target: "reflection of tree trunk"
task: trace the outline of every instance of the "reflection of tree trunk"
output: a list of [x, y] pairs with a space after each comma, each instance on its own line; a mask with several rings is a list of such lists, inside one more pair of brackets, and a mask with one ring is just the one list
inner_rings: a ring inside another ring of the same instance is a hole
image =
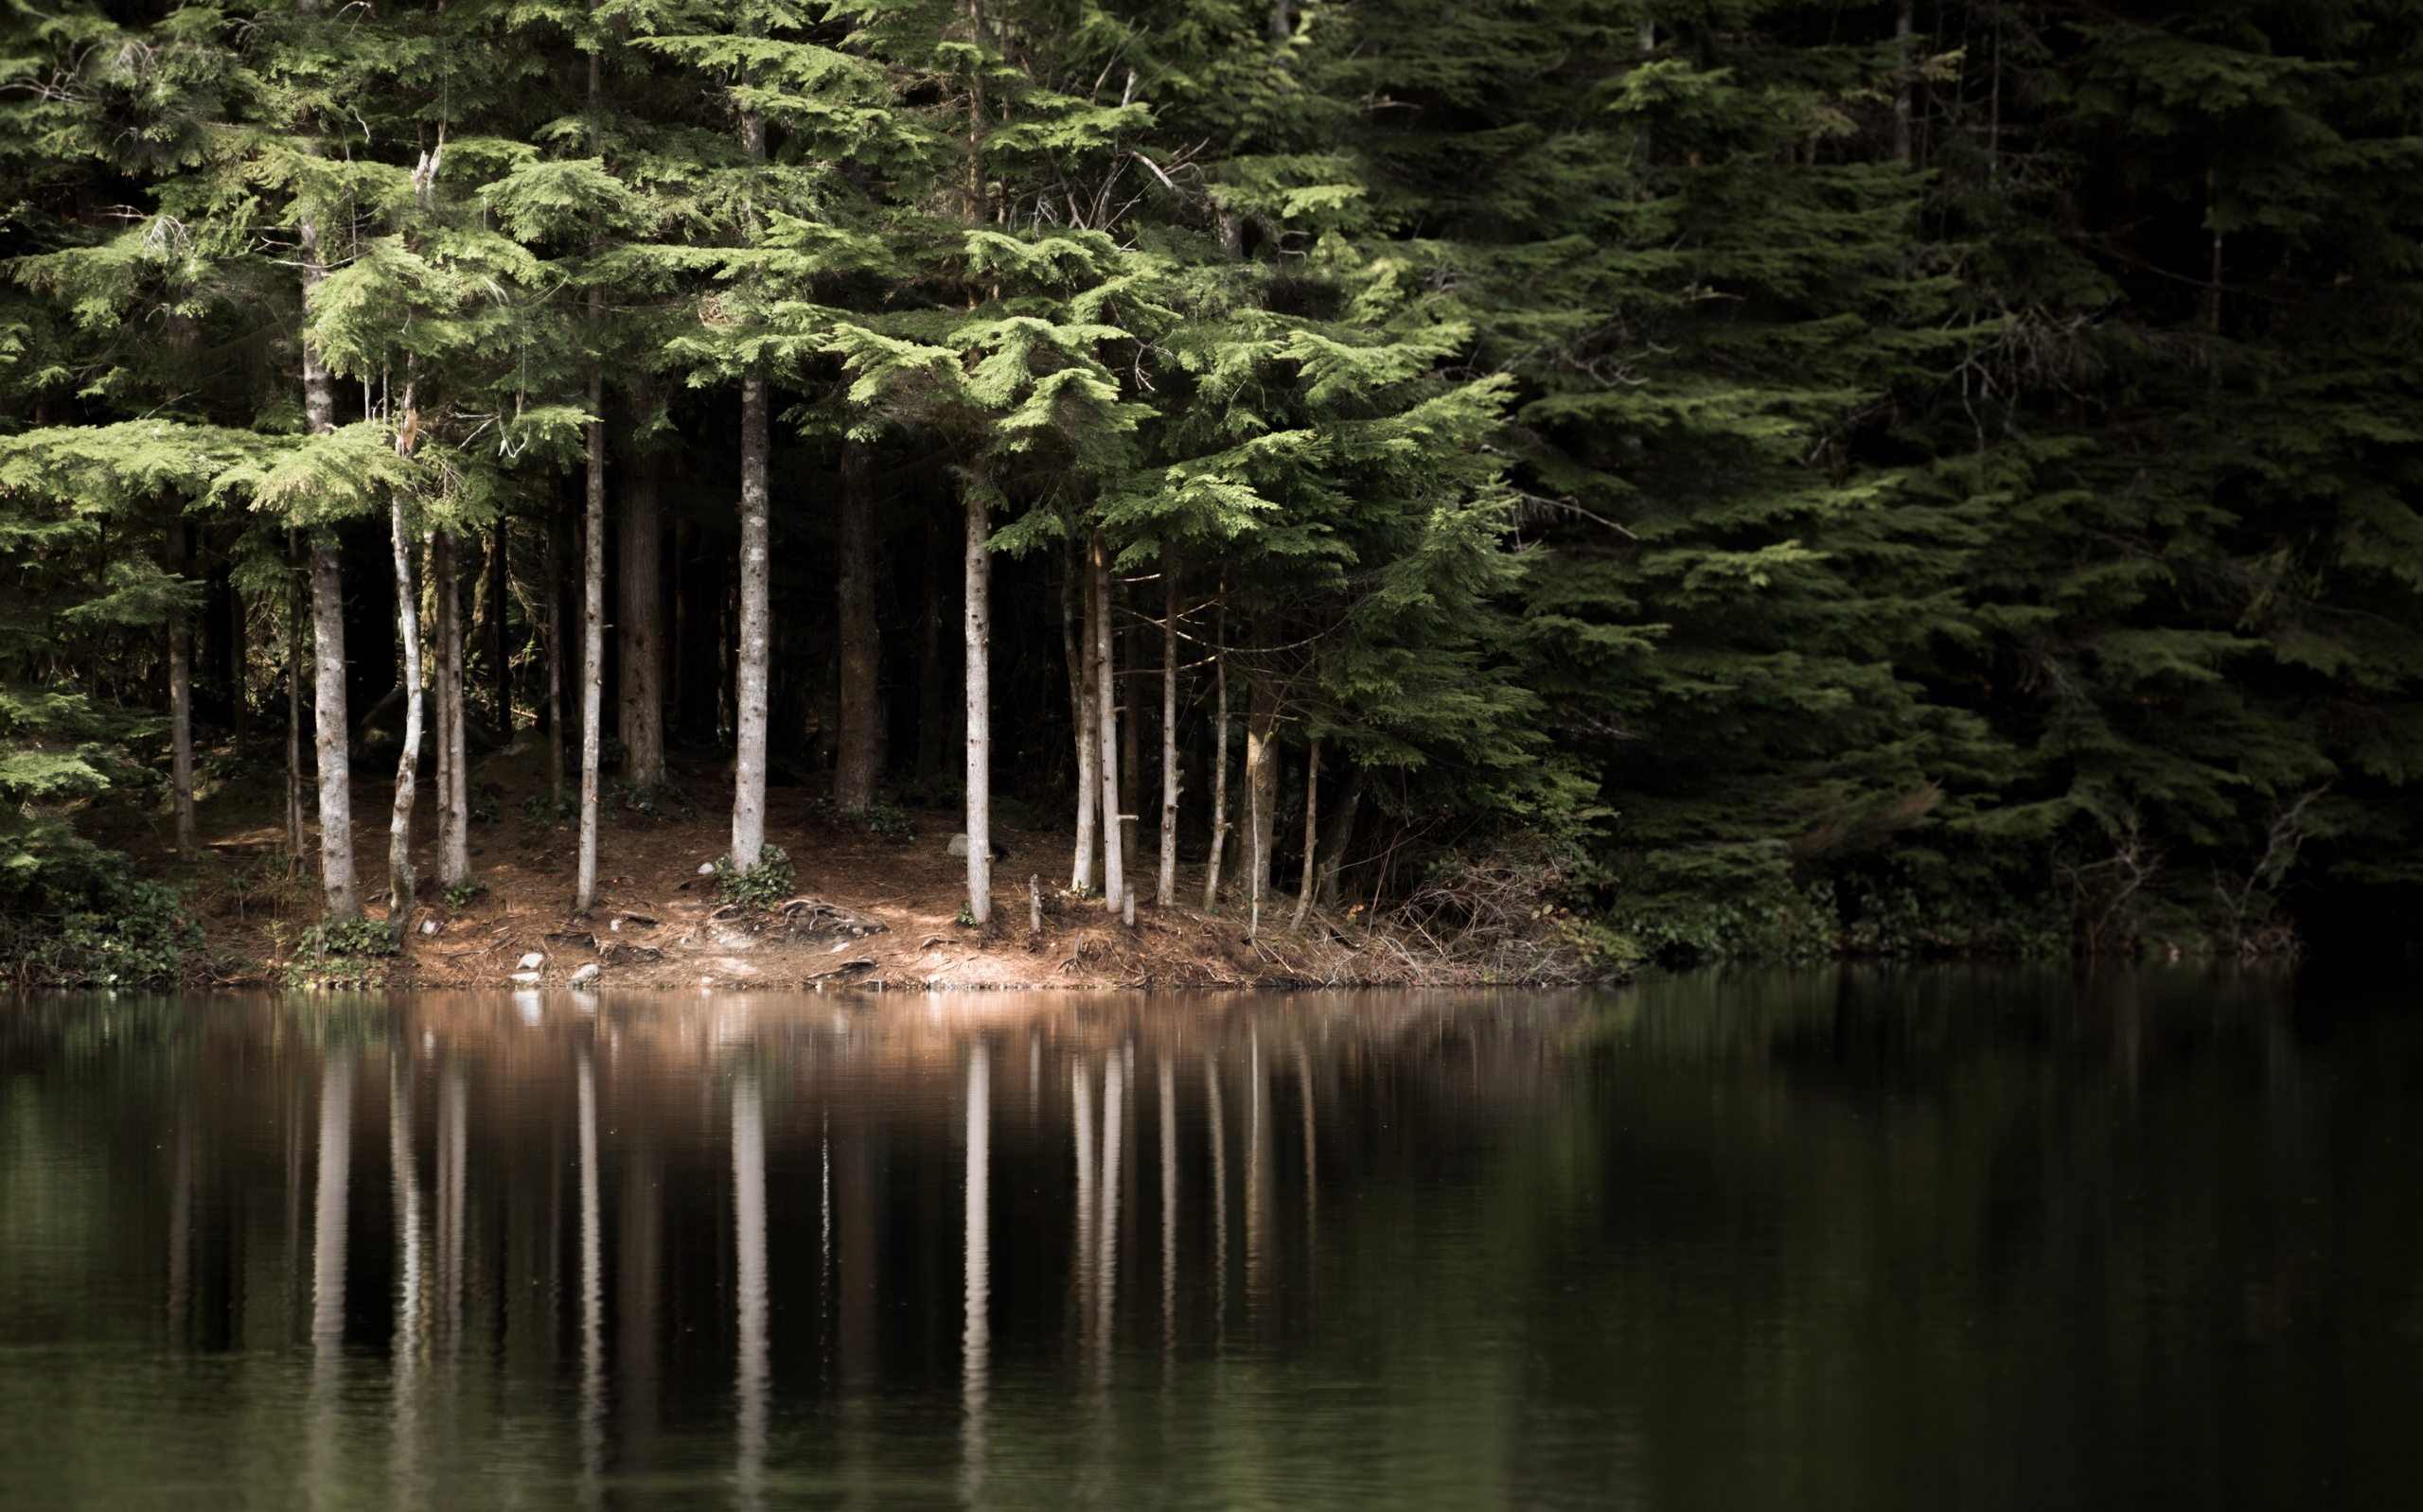
[[[660, 786], [665, 780], [663, 716], [663, 641], [662, 527], [657, 457], [651, 452], [627, 446], [621, 459], [622, 499], [615, 632], [620, 651], [620, 719], [625, 781], [643, 787]], [[636, 428], [647, 402], [645, 390], [633, 392], [631, 419]]]
[[1356, 764], [1333, 805], [1327, 832], [1320, 846], [1320, 866], [1318, 896], [1320, 906], [1334, 910], [1338, 906], [1340, 888], [1338, 874], [1352, 842], [1356, 816], [1367, 782], [1368, 768]]
[[1158, 1059], [1158, 1144], [1161, 1210], [1161, 1239], [1162, 1279], [1161, 1314], [1163, 1332], [1164, 1371], [1169, 1368], [1176, 1340], [1175, 1307], [1176, 1273], [1177, 1169], [1174, 1065], [1166, 1050]]
[[[176, 850], [181, 860], [190, 862], [197, 858], [193, 786], [192, 694], [192, 633], [188, 618], [183, 607], [172, 605], [168, 613], [167, 630], [171, 721], [172, 801]], [[188, 571], [188, 528], [181, 519], [168, 525], [168, 571], [182, 578]]]
[[577, 1116], [581, 1360], [579, 1433], [581, 1449], [580, 1499], [585, 1506], [599, 1503], [604, 1445], [603, 1274], [595, 1072], [591, 1049], [584, 1045], [577, 1052]]
[[398, 1267], [396, 1320], [391, 1352], [397, 1366], [397, 1406], [399, 1417], [412, 1407], [411, 1375], [419, 1359], [418, 1330], [421, 1317], [422, 1260], [420, 1212], [421, 1194], [417, 1175], [413, 1092], [409, 1056], [390, 1051], [390, 1167], [395, 1204]]
[[1222, 1099], [1218, 1062], [1215, 1055], [1206, 1057], [1207, 1136], [1211, 1147], [1212, 1181], [1214, 1309], [1215, 1336], [1225, 1341], [1227, 1284], [1228, 1189]]
[[755, 1073], [745, 1071], [735, 1080], [733, 1096], [733, 1155], [736, 1290], [737, 1363], [735, 1381], [737, 1503], [746, 1509], [760, 1504], [769, 1402], [768, 1320], [768, 1264], [763, 1101]]
[[460, 1064], [449, 1065], [440, 1091], [436, 1137], [436, 1277], [438, 1292], [435, 1310], [440, 1336], [450, 1355], [460, 1354], [464, 1327], [464, 1295], [467, 1248], [468, 1089]]
[[1099, 755], [1092, 651], [1090, 571], [1079, 544], [1071, 540], [1065, 551], [1061, 598], [1062, 637], [1070, 684], [1077, 774], [1076, 828], [1070, 888], [1082, 895], [1093, 887], [1099, 795], [1096, 766]]
[[838, 1260], [840, 1374], [843, 1394], [853, 1399], [863, 1398], [875, 1381], [875, 1364], [878, 1249], [875, 1228], [876, 1209], [870, 1130], [863, 1125], [847, 1129], [839, 1142], [838, 1201], [839, 1256]]
[[983, 1503], [989, 1383], [989, 1063], [986, 1044], [980, 1038], [971, 1042], [965, 1111], [964, 1205], [963, 1464], [960, 1491], [963, 1504], [973, 1506]]
[[739, 613], [735, 690], [735, 751], [731, 864], [742, 870], [757, 865], [764, 841], [768, 712], [768, 661], [769, 651], [769, 527], [768, 387], [764, 378], [752, 375], [742, 380]]
[[[391, 553], [397, 593], [405, 697], [403, 730], [391, 809], [388, 865], [390, 890], [389, 924], [398, 947], [405, 943], [416, 905], [416, 881], [410, 854], [412, 817], [416, 799], [419, 750], [424, 716], [421, 635], [414, 567], [414, 543], [404, 495], [400, 491], [391, 497]], [[441, 725], [441, 765], [444, 751]]]
[[625, 1153], [624, 1199], [620, 1203], [617, 1257], [618, 1283], [616, 1361], [621, 1426], [616, 1437], [618, 1458], [624, 1473], [644, 1474], [652, 1465], [658, 1418], [660, 1310], [662, 1287], [663, 1193], [655, 1152], [648, 1145], [633, 1143]]
[[314, 1230], [313, 1339], [316, 1374], [332, 1370], [342, 1350], [344, 1329], [350, 1126], [354, 1064], [349, 1052], [333, 1052], [324, 1064], [320, 1116]]
[[1105, 1056], [1102, 1115], [1102, 1152], [1100, 1168], [1101, 1215], [1097, 1236], [1099, 1250], [1095, 1269], [1096, 1292], [1095, 1309], [1096, 1388], [1108, 1387], [1115, 1330], [1120, 1197], [1123, 1171], [1124, 1069], [1122, 1054], [1115, 1050]]
[[1097, 1150], [1091, 1072], [1081, 1056], [1072, 1060], [1070, 1075], [1076, 1187], [1072, 1254], [1071, 1306], [1079, 1327], [1081, 1357], [1090, 1359], [1094, 1292], [1093, 1274], [1097, 1257], [1095, 1232], [1098, 1216], [1095, 1160]]
[[989, 522], [986, 491], [970, 485], [965, 489], [964, 587], [965, 717], [966, 746], [964, 826], [967, 838], [968, 915], [980, 926], [989, 921], [990, 850], [989, 605]]

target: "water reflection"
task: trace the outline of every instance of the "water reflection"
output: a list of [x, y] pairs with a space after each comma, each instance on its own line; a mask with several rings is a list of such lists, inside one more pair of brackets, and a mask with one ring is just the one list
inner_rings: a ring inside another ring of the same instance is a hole
[[2419, 1022], [2245, 976], [1831, 973], [1702, 977], [1570, 997], [711, 997], [43, 1000], [0, 1014], [0, 1504], [113, 1503], [172, 1484], [209, 1503], [696, 1506], [2379, 1504], [2411, 1486], [2411, 1415], [2423, 1409], [2423, 1226], [2410, 1197], [2423, 1155]]

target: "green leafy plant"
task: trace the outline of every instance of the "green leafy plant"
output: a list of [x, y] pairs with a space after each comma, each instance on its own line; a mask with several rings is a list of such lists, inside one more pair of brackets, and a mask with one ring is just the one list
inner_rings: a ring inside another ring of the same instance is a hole
[[471, 878], [468, 878], [445, 888], [444, 899], [449, 907], [459, 909], [469, 904], [472, 900], [488, 892], [489, 888], [486, 883]]
[[791, 895], [796, 873], [792, 861], [779, 846], [769, 843], [762, 847], [757, 864], [744, 869], [733, 867], [729, 855], [718, 857], [715, 863], [718, 893], [723, 902], [759, 909], [769, 908]]

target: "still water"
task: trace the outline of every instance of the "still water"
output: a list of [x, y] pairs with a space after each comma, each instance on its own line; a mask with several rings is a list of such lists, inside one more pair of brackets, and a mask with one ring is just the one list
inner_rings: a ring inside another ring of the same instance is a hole
[[2380, 1507], [2423, 1505], [2423, 1021], [2413, 993], [2171, 969], [2087, 980], [2060, 972], [1698, 974], [1587, 994], [1441, 996], [432, 994], [388, 997], [46, 998], [0, 1005], [0, 1506], [18, 1507]]

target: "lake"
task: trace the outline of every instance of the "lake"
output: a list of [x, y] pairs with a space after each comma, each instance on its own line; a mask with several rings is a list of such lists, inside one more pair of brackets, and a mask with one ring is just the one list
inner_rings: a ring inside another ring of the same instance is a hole
[[2413, 989], [2177, 965], [2090, 976], [2069, 970], [1711, 971], [1576, 994], [575, 994], [53, 996], [0, 1004], [0, 1506], [35, 1507], [2401, 1507], [2423, 1503], [2423, 1023]]

